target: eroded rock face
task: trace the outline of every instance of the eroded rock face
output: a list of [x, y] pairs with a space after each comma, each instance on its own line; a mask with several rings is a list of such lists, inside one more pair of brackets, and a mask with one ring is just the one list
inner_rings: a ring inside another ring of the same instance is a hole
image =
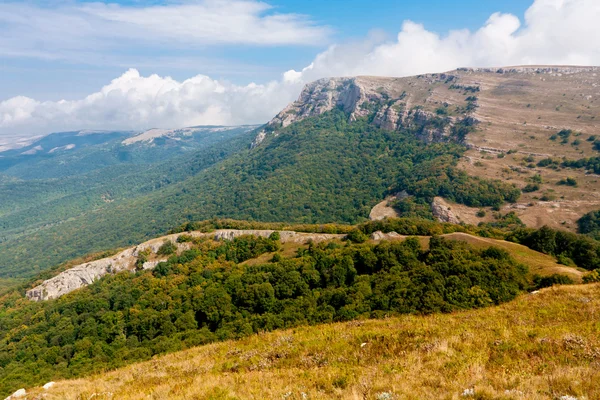
[[[81, 264], [65, 271], [26, 292], [27, 299], [35, 301], [54, 299], [90, 284], [105, 275], [125, 271], [135, 271], [138, 258], [142, 252], [149, 252], [155, 255], [159, 249], [167, 240], [176, 244], [178, 253], [190, 249], [190, 242], [177, 243], [178, 234], [174, 234], [147, 241], [137, 246], [126, 249], [113, 256]], [[185, 234], [197, 237], [210, 237], [216, 240], [232, 240], [239, 236], [250, 235], [268, 237], [274, 230], [243, 230], [223, 229], [211, 233], [189, 232]], [[335, 239], [342, 239], [346, 235], [336, 234], [328, 234], [306, 233], [287, 231], [279, 231], [281, 242], [305, 243], [309, 240], [316, 242]], [[159, 263], [168, 259], [164, 257], [142, 263], [142, 269], [147, 270], [155, 268]]]
[[406, 238], [406, 236], [401, 235], [396, 232], [393, 232], [385, 233], [381, 231], [377, 231], [371, 234], [371, 239], [374, 240], [378, 241], [383, 240], [398, 240]]
[[[435, 117], [434, 113], [411, 107], [415, 97], [421, 97], [421, 94], [409, 93], [400, 78], [362, 77], [351, 78], [324, 78], [306, 85], [297, 100], [289, 105], [268, 123], [265, 129], [260, 131], [253, 142], [251, 147], [259, 146], [269, 134], [278, 135], [277, 130], [309, 117], [320, 115], [335, 108], [340, 108], [349, 115], [349, 120], [353, 121], [374, 113], [372, 124], [378, 127], [388, 130], [397, 130], [403, 128], [410, 128], [426, 126]], [[447, 126], [439, 128], [431, 126], [418, 131], [423, 133], [416, 136], [427, 142], [434, 142], [447, 140], [449, 135], [449, 128], [455, 120], [451, 117], [447, 117]], [[441, 79], [445, 80], [450, 79], [444, 73], [432, 79], [432, 84]]]
[[433, 215], [441, 222], [445, 222], [455, 224], [460, 224], [460, 220], [456, 216], [451, 210], [450, 208], [443, 199], [439, 197], [435, 197], [431, 205]]
[[22, 388], [18, 390], [11, 395], [6, 398], [5, 400], [11, 400], [24, 397], [27, 395], [26, 390]]

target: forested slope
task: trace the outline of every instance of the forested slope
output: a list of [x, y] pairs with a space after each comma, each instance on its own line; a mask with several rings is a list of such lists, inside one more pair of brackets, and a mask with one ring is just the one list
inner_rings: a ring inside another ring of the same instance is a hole
[[[192, 174], [186, 179], [144, 196], [109, 204], [94, 212], [83, 214], [59, 225], [46, 228], [32, 235], [8, 242], [0, 248], [0, 260], [3, 276], [26, 274], [87, 253], [132, 244], [159, 235], [175, 225], [190, 221], [221, 217], [266, 221], [311, 222], [357, 222], [367, 218], [370, 208], [387, 194], [406, 189], [423, 201], [431, 201], [432, 197], [441, 194], [462, 203], [477, 206], [495, 206], [518, 198], [520, 191], [511, 185], [498, 181], [471, 178], [454, 168], [465, 148], [449, 142], [428, 144], [418, 139], [411, 130], [390, 131], [374, 127], [366, 117], [350, 123], [346, 114], [340, 110], [333, 111], [293, 124], [267, 140], [258, 148], [241, 150], [221, 162]], [[8, 230], [17, 223], [16, 219], [0, 219]], [[197, 162], [201, 164], [205, 161], [199, 156]]]

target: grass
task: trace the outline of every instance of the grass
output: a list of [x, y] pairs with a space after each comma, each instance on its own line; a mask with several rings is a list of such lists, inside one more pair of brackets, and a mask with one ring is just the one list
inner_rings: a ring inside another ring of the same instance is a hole
[[[212, 344], [165, 356], [90, 378], [59, 382], [50, 390], [36, 389], [29, 392], [32, 399], [44, 394], [46, 399], [305, 399], [524, 399], [556, 399], [562, 396], [590, 399], [600, 399], [600, 284], [548, 288], [535, 294], [524, 294], [512, 302], [498, 307], [431, 316], [411, 316], [306, 327], [256, 335], [240, 340]], [[462, 396], [466, 389], [473, 389], [473, 396]]]

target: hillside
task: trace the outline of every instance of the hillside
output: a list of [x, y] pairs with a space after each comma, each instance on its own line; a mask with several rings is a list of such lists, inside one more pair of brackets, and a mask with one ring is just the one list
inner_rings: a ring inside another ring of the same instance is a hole
[[316, 324], [407, 314], [446, 313], [501, 304], [511, 300], [521, 293], [553, 285], [584, 281], [598, 274], [559, 264], [554, 260], [573, 260], [589, 269], [597, 269], [600, 258], [600, 243], [585, 236], [547, 229], [511, 231], [508, 238], [523, 244], [485, 237], [503, 232], [485, 227], [470, 227], [417, 219], [391, 219], [369, 222], [356, 226], [263, 224], [245, 221], [215, 220], [185, 225], [168, 235], [119, 251], [93, 256], [43, 275], [47, 278], [0, 295], [0, 394], [12, 392], [20, 386], [40, 385], [43, 381], [83, 376], [145, 360], [153, 356], [212, 342], [244, 337], [259, 332]]
[[387, 319], [330, 324], [254, 335], [240, 340], [202, 346], [89, 378], [58, 382], [47, 391], [40, 388], [29, 391], [30, 396], [51, 399], [79, 399], [83, 398], [124, 399], [166, 398], [173, 399], [240, 399], [261, 398], [436, 399], [478, 398], [483, 399], [550, 399], [565, 398], [592, 399], [600, 397], [600, 377], [597, 366], [600, 361], [600, 345], [597, 322], [592, 316], [600, 313], [600, 285], [563, 286], [521, 296], [512, 302], [498, 307], [441, 315], [392, 317]]
[[[365, 120], [349, 123], [343, 111], [333, 111], [289, 126], [276, 137], [270, 138], [257, 148], [240, 150], [232, 154], [229, 147], [223, 160], [186, 175], [184, 179], [144, 195], [104, 205], [97, 211], [80, 215], [54, 226], [45, 226], [30, 235], [6, 242], [0, 249], [1, 274], [18, 276], [32, 270], [31, 257], [41, 270], [86, 253], [129, 245], [163, 234], [172, 227], [186, 222], [218, 217], [265, 221], [286, 221], [300, 223], [358, 222], [365, 219], [371, 208], [387, 194], [407, 185], [426, 190], [420, 197], [425, 201], [443, 189], [456, 193], [457, 200], [489, 206], [518, 198], [518, 191], [510, 185], [495, 181], [471, 181], [454, 170], [463, 148], [453, 144], [427, 144], [406, 131], [388, 131], [372, 126]], [[26, 216], [17, 219], [15, 215], [10, 221], [17, 226]]]
[[[299, 250], [308, 248], [307, 242], [316, 243], [346, 239], [347, 234], [333, 233], [297, 232], [289, 230], [255, 229], [218, 229], [210, 232], [194, 231], [173, 234], [156, 238], [118, 252], [111, 256], [94, 260], [89, 260], [71, 267], [42, 282], [25, 293], [28, 299], [37, 301], [55, 299], [73, 291], [87, 286], [106, 275], [119, 273], [123, 271], [150, 270], [156, 267], [159, 263], [168, 261], [169, 255], [160, 253], [161, 247], [166, 243], [172, 243], [178, 254], [191, 248], [189, 239], [231, 240], [248, 235], [266, 238], [277, 231], [283, 247], [283, 254], [290, 256]], [[475, 248], [497, 247], [505, 250], [517, 261], [527, 266], [531, 275], [549, 276], [555, 274], [562, 274], [579, 283], [583, 275], [582, 270], [558, 264], [552, 256], [535, 251], [523, 245], [503, 240], [482, 237], [463, 232], [456, 232], [440, 235], [441, 238], [468, 243]], [[396, 232], [385, 233], [378, 231], [371, 235], [371, 243], [379, 243], [383, 240], [398, 241], [406, 240], [408, 236], [400, 235]], [[254, 259], [246, 260], [244, 264], [251, 265], [269, 262], [273, 256], [274, 252], [268, 252]], [[422, 247], [427, 248], [432, 236], [413, 236], [418, 238]], [[348, 231], [352, 227], [338, 227], [339, 231]]]

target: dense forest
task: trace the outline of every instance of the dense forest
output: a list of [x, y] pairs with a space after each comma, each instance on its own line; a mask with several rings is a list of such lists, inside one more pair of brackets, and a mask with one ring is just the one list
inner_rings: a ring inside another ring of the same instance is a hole
[[[17, 292], [5, 295], [0, 303], [0, 395], [21, 387], [42, 384], [46, 381], [92, 373], [146, 359], [152, 356], [218, 340], [241, 337], [266, 330], [363, 318], [379, 318], [394, 314], [445, 312], [486, 306], [509, 301], [530, 285], [526, 267], [515, 262], [505, 251], [495, 248], [475, 249], [464, 243], [433, 237], [425, 251], [414, 237], [401, 242], [382, 242], [378, 244], [346, 242], [328, 242], [300, 247], [294, 256], [282, 256], [277, 232], [268, 238], [241, 237], [229, 242], [184, 238], [193, 242], [191, 249], [171, 257], [151, 271], [128, 272], [107, 276], [84, 289], [51, 301], [35, 303], [25, 299]], [[262, 263], [242, 263], [267, 252], [274, 254]], [[356, 242], [362, 242], [362, 233], [349, 236]], [[173, 251], [165, 246], [164, 253]]]
[[[235, 151], [225, 150], [201, 153], [184, 164], [176, 164], [175, 173], [152, 177], [145, 186], [144, 175], [136, 176], [132, 183], [125, 179], [112, 190], [114, 202], [103, 202], [101, 189], [80, 194], [81, 200], [65, 203], [62, 199], [46, 205], [45, 209], [55, 207], [56, 220], [36, 225], [38, 209], [29, 209], [0, 219], [0, 225], [4, 231], [19, 230], [20, 221], [28, 221], [32, 227], [24, 236], [5, 240], [0, 250], [1, 277], [29, 276], [65, 261], [88, 253], [136, 243], [161, 234], [177, 224], [214, 217], [223, 217], [262, 221], [286, 221], [298, 223], [360, 222], [366, 219], [371, 208], [388, 194], [407, 189], [419, 202], [428, 202], [437, 195], [471, 206], [498, 206], [505, 202], [517, 201], [520, 191], [512, 185], [501, 181], [472, 178], [454, 168], [465, 148], [453, 143], [426, 144], [409, 131], [387, 131], [372, 126], [366, 118], [349, 123], [347, 115], [338, 109], [325, 114], [296, 123], [267, 138], [258, 148]], [[86, 204], [75, 217], [68, 208], [89, 202], [98, 207], [89, 212]], [[170, 181], [163, 187], [155, 188], [162, 183], [160, 177]], [[137, 189], [134, 197], [128, 185]], [[222, 143], [213, 149], [222, 149]], [[148, 194], [141, 194], [148, 187]]]

